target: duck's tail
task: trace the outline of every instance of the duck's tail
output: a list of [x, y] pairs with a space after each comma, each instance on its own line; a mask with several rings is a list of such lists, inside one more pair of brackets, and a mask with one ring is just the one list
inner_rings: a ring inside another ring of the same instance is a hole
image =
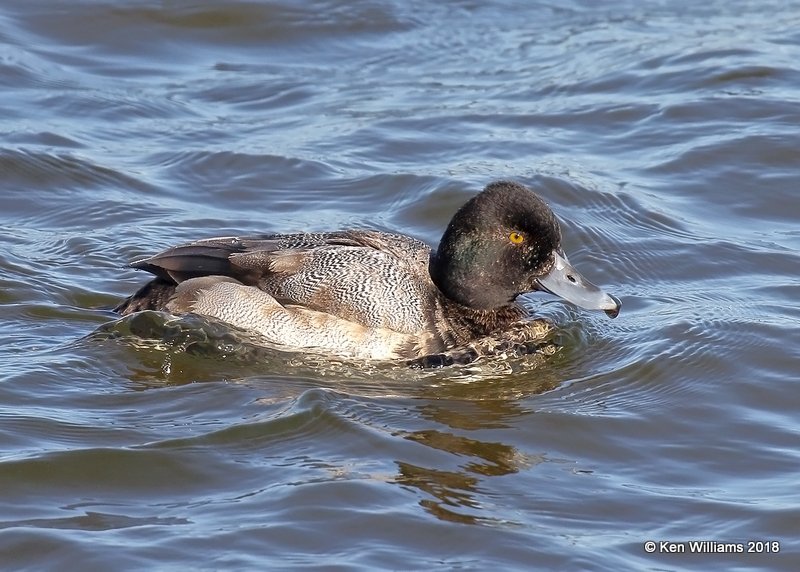
[[113, 311], [118, 313], [123, 316], [136, 312], [146, 310], [151, 310], [164, 311], [166, 303], [174, 295], [176, 286], [174, 282], [168, 281], [162, 278], [155, 278], [146, 284], [137, 291], [114, 308]]

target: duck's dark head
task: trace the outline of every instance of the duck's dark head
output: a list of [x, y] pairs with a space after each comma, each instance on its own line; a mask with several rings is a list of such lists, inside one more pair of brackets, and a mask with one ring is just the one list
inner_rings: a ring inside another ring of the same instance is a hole
[[501, 181], [492, 183], [458, 210], [449, 224], [431, 261], [430, 272], [435, 284], [450, 299], [475, 309], [491, 309], [509, 304], [520, 294], [537, 290], [547, 291], [584, 308], [604, 310], [612, 318], [618, 314], [621, 303], [581, 276], [569, 263], [561, 247], [561, 232], [557, 219], [547, 204], [531, 190], [516, 182]]

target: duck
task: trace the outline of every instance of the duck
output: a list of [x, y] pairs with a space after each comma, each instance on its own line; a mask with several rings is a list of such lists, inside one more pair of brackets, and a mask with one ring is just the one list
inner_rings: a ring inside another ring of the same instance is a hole
[[152, 279], [113, 309], [122, 316], [149, 310], [179, 315], [192, 313], [215, 319], [250, 332], [281, 348], [369, 360], [401, 360], [435, 366], [453, 363], [457, 350], [477, 360], [482, 348], [535, 343], [553, 330], [548, 320], [534, 318], [519, 302], [518, 296], [535, 291], [548, 292], [584, 309], [601, 310], [612, 318], [618, 316], [622, 303], [583, 277], [568, 260], [562, 248], [560, 223], [547, 203], [530, 188], [513, 180], [494, 181], [456, 210], [436, 249], [410, 236], [368, 229], [207, 238], [175, 246], [149, 257], [133, 261], [128, 266], [152, 274]]

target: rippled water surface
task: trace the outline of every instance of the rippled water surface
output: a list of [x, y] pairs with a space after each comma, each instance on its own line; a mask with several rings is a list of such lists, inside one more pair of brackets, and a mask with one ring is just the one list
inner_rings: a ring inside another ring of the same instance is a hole
[[[800, 390], [800, 256], [800, 4], [791, 1], [431, 2], [72, 2], [7, 0], [0, 9], [0, 560], [4, 570], [420, 569], [800, 570]], [[135, 325], [161, 334], [138, 338], [108, 310], [147, 279], [124, 263], [182, 241], [224, 234], [365, 227], [400, 230], [435, 245], [454, 210], [489, 181], [509, 177], [535, 187], [561, 216], [569, 258], [589, 277], [623, 299], [623, 313], [614, 321], [537, 293], [525, 302], [558, 323], [558, 353], [421, 372], [385, 364], [335, 362], [239, 343], [218, 326], [144, 316]], [[745, 553], [669, 553], [659, 541], [741, 543]]]

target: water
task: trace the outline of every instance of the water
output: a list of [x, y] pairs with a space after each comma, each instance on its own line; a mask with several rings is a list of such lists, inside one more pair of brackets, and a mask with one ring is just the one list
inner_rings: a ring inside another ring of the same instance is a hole
[[[8, 0], [0, 11], [0, 561], [9, 570], [423, 569], [794, 570], [800, 568], [798, 480], [799, 262], [800, 3], [794, 2], [437, 2], [117, 3]], [[526, 301], [559, 324], [558, 353], [415, 373], [391, 365], [341, 363], [235, 343], [214, 326], [144, 324], [170, 336], [137, 339], [107, 310], [147, 279], [123, 264], [179, 242], [215, 235], [363, 227], [399, 230], [435, 244], [454, 209], [490, 181], [509, 177], [536, 187], [563, 220], [566, 252], [587, 277], [624, 300], [620, 318], [579, 311], [543, 294]], [[644, 541], [779, 542], [780, 552], [688, 554], [647, 553]]]

